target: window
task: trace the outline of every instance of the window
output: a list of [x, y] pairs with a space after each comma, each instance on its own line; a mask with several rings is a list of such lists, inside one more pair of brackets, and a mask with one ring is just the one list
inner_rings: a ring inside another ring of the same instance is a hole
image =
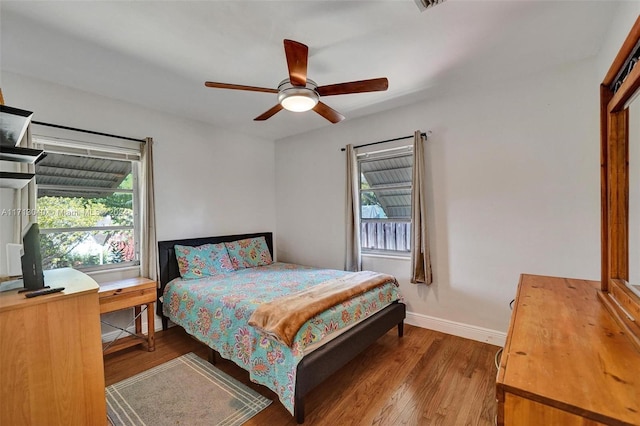
[[94, 270], [139, 265], [139, 213], [138, 183], [140, 168], [140, 143], [97, 145], [93, 144], [45, 139], [34, 135], [34, 146], [48, 153], [36, 166], [37, 199], [36, 204], [41, 236], [41, 247], [44, 269], [67, 267], [85, 270]]
[[410, 255], [411, 245], [411, 203], [413, 155], [411, 147], [401, 147], [396, 149], [358, 154], [358, 165], [360, 180], [359, 184], [360, 192], [360, 213], [361, 247], [363, 253], [387, 253]]

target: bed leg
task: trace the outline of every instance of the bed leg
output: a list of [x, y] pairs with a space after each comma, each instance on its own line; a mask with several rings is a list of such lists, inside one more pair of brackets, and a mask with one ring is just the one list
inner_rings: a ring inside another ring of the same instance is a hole
[[168, 318], [164, 316], [161, 317], [162, 327], [163, 331], [166, 331], [168, 328]]
[[216, 363], [215, 350], [211, 349], [213, 348], [208, 348], [208, 362], [215, 366]]
[[398, 335], [399, 337], [403, 337], [404, 331], [404, 323], [403, 321], [399, 323], [398, 324]]
[[294, 398], [294, 415], [298, 424], [303, 424], [304, 422], [304, 401], [302, 397], [300, 397], [296, 394]]

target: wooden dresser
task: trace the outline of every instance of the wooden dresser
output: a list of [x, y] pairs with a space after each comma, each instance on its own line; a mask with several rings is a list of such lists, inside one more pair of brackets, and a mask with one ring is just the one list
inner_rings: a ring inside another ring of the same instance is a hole
[[14, 290], [0, 293], [0, 425], [106, 425], [106, 407], [102, 350], [99, 317], [98, 284], [84, 273], [68, 268], [45, 271], [45, 283], [52, 287], [65, 287], [64, 292], [41, 296], [28, 299]]
[[640, 353], [597, 297], [600, 282], [530, 275], [522, 275], [520, 282], [497, 378], [498, 425], [562, 425], [640, 425]]

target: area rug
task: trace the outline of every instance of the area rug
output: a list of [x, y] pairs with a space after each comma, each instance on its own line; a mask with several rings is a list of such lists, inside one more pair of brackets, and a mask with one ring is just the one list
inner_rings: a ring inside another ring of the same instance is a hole
[[108, 420], [115, 426], [144, 425], [154, 426], [167, 425], [222, 425], [227, 426], [240, 425], [268, 406], [271, 401], [213, 366], [193, 353], [189, 353], [115, 384], [106, 388]]

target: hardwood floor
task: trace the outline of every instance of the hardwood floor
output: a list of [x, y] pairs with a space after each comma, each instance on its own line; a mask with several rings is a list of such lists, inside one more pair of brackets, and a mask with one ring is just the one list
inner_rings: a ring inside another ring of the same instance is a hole
[[[496, 369], [494, 364], [495, 346], [416, 327], [405, 325], [404, 337], [398, 339], [396, 329], [392, 330], [309, 394], [305, 401], [306, 425], [450, 425], [493, 425], [496, 411], [495, 396]], [[169, 330], [156, 333], [156, 352], [148, 352], [134, 348], [105, 356], [105, 377], [107, 386], [186, 353], [193, 352], [206, 360], [208, 351], [205, 346], [191, 338], [180, 328], [174, 327]], [[230, 361], [217, 358], [216, 367], [239, 380], [275, 402], [245, 424], [250, 426], [295, 425], [295, 420], [279, 402], [276, 395], [265, 387], [250, 382], [248, 374]]]

